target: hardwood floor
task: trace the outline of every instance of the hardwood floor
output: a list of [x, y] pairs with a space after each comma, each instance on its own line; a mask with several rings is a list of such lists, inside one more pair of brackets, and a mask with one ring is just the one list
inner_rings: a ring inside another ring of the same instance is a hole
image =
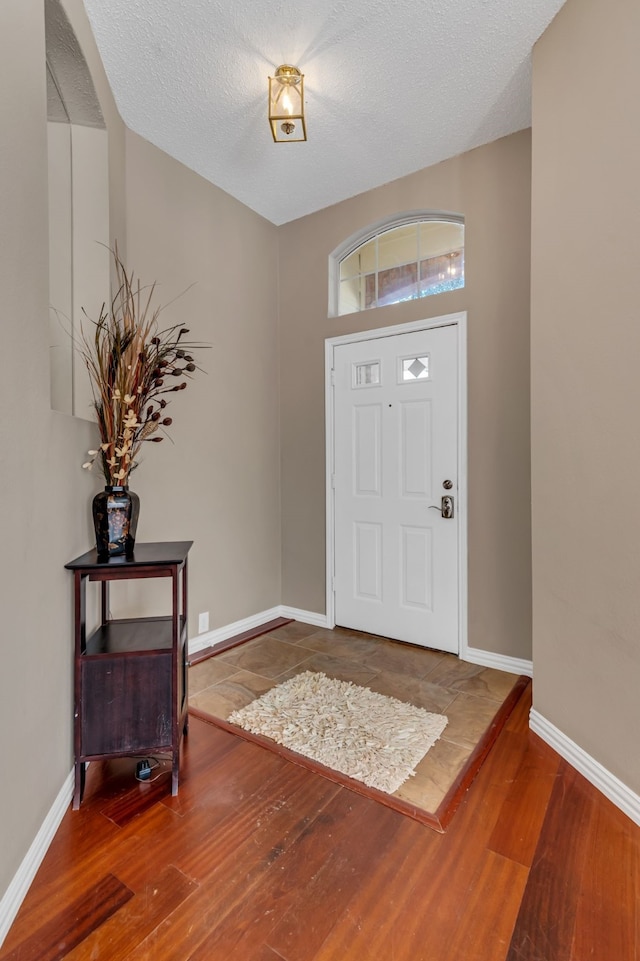
[[195, 717], [185, 744], [179, 795], [172, 799], [168, 772], [152, 783], [132, 783], [130, 758], [91, 766], [82, 809], [67, 813], [0, 953], [1, 961], [134, 961], [418, 961], [638, 961], [640, 932], [640, 830], [527, 728], [529, 696], [524, 694], [444, 835]]

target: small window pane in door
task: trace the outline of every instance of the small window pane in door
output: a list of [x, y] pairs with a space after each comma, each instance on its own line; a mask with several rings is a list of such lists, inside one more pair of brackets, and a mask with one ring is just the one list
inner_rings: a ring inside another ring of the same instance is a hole
[[359, 388], [380, 385], [381, 381], [380, 376], [380, 361], [374, 361], [372, 362], [358, 363], [353, 365], [353, 388]]
[[402, 382], [414, 382], [417, 380], [424, 380], [430, 378], [429, 355], [417, 357], [402, 358]]

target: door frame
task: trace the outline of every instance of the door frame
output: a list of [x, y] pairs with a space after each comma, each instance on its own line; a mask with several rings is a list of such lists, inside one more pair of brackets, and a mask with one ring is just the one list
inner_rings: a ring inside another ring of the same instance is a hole
[[409, 323], [350, 333], [325, 339], [325, 463], [326, 467], [325, 484], [326, 506], [326, 624], [331, 630], [335, 625], [335, 494], [334, 490], [335, 452], [334, 349], [342, 345], [428, 330], [445, 326], [455, 326], [457, 330], [458, 374], [458, 484], [457, 510], [458, 516], [458, 580], [459, 586], [458, 609], [458, 656], [464, 659], [468, 648], [468, 625], [467, 621], [468, 599], [467, 566], [467, 320], [467, 312], [463, 311]]

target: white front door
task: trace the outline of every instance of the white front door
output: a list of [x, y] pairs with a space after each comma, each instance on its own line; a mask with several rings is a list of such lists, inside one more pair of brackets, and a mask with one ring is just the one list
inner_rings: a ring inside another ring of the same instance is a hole
[[334, 468], [335, 622], [339, 625], [454, 653], [459, 651], [458, 470], [458, 392], [457, 327], [450, 325], [334, 346]]

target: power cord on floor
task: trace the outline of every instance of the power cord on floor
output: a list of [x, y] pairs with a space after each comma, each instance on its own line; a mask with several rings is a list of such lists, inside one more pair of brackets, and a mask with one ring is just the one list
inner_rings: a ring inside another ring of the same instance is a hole
[[152, 778], [152, 772], [161, 766], [160, 760], [154, 757], [147, 757], [139, 760], [136, 765], [135, 776], [137, 781], [144, 782], [154, 782], [165, 772], [161, 771]]

